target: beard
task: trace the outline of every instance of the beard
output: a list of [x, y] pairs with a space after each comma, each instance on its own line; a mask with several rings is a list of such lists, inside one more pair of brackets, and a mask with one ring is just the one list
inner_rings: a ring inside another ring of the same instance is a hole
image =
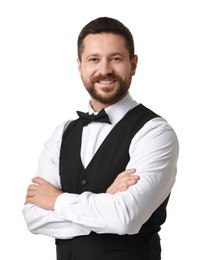
[[[104, 104], [113, 104], [115, 103], [124, 97], [128, 91], [129, 90], [132, 78], [132, 74], [128, 79], [124, 80], [118, 75], [111, 74], [105, 75], [107, 76], [100, 75], [92, 78], [90, 82], [86, 82], [82, 77], [82, 80], [86, 89], [92, 98]], [[97, 86], [96, 88], [95, 86], [95, 82], [96, 83], [103, 80], [107, 80], [116, 81], [112, 84], [115, 84], [114, 90], [110, 90], [110, 87], [104, 87], [103, 90], [99, 91]], [[100, 92], [104, 91], [103, 92], [103, 93]]]

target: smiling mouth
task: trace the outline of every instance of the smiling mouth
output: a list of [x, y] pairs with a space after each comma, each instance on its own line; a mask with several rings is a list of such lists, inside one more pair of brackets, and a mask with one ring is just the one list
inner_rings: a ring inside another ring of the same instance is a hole
[[99, 82], [97, 83], [104, 84], [109, 84], [107, 85], [112, 84], [117, 80], [100, 80], [96, 82]]

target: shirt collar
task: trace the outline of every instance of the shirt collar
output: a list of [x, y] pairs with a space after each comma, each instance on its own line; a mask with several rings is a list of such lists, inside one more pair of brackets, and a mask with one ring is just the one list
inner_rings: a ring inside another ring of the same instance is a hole
[[[128, 111], [134, 108], [134, 107], [138, 105], [138, 103], [134, 100], [132, 98], [129, 92], [124, 98], [110, 106], [105, 109], [105, 110], [109, 117], [111, 123], [115, 125], [115, 124], [123, 118]], [[95, 113], [90, 104], [89, 105], [89, 114]]]

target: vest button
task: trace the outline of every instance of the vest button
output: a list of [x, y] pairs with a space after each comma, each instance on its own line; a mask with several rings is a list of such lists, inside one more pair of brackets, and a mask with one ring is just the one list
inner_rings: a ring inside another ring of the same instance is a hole
[[88, 182], [86, 180], [82, 180], [81, 184], [84, 185]]

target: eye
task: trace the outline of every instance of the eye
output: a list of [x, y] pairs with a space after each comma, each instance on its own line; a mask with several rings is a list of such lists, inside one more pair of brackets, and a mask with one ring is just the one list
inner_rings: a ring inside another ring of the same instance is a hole
[[99, 61], [98, 58], [94, 57], [92, 57], [87, 60], [91, 63], [97, 63]]
[[122, 57], [120, 56], [113, 56], [112, 59], [113, 62], [121, 62], [122, 61]]

